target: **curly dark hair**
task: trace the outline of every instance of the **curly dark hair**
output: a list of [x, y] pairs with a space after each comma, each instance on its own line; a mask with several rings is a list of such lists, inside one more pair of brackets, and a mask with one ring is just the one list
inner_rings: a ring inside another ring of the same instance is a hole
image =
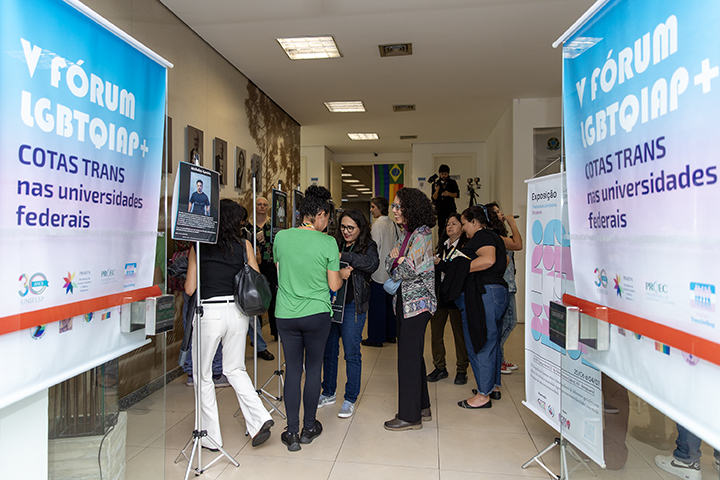
[[342, 251], [343, 246], [345, 242], [340, 226], [344, 217], [348, 217], [356, 224], [360, 231], [356, 243], [356, 252], [361, 253], [365, 253], [367, 249], [371, 236], [370, 231], [370, 225], [361, 211], [357, 209], [348, 209], [342, 211], [337, 221], [338, 228], [335, 234], [339, 249]]
[[[439, 255], [443, 253], [445, 247], [444, 244], [449, 237], [447, 233], [447, 224], [451, 218], [455, 218], [458, 222], [462, 223], [461, 218], [461, 214], [457, 213], [453, 213], [449, 215], [445, 225], [442, 227], [439, 235], [439, 239], [436, 251]], [[464, 232], [462, 232], [460, 236], [458, 244], [458, 248], [462, 247], [468, 240]]]
[[476, 220], [483, 226], [490, 226], [487, 218], [486, 209], [483, 205], [476, 205], [465, 209], [462, 213], [462, 217], [465, 217], [467, 221], [471, 221]]
[[305, 190], [304, 197], [300, 203], [298, 210], [302, 218], [307, 217], [314, 217], [320, 213], [328, 213], [332, 211], [332, 204], [329, 202], [332, 197], [330, 192], [326, 188], [321, 186], [312, 185]]
[[396, 198], [400, 198], [401, 204], [402, 218], [405, 220], [405, 229], [411, 232], [421, 226], [425, 225], [431, 228], [435, 226], [437, 217], [432, 203], [425, 193], [418, 189], [407, 187], [403, 187], [396, 192]]
[[507, 229], [504, 223], [497, 214], [494, 209], [495, 207], [500, 208], [496, 202], [492, 202], [484, 205], [486, 206], [489, 221], [489, 225], [491, 229], [501, 237], [508, 237]]
[[233, 241], [244, 245], [244, 239], [242, 235], [242, 229], [247, 218], [247, 210], [236, 202], [230, 199], [221, 199], [219, 213], [219, 226], [218, 239], [216, 245], [210, 245], [211, 252], [215, 248], [222, 252], [224, 257], [227, 258], [233, 255]]

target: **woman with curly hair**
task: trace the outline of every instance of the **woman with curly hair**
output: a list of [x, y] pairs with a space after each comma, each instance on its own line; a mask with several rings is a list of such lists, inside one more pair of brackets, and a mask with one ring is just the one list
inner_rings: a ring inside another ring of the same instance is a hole
[[[212, 373], [213, 358], [221, 340], [223, 345], [222, 370], [236, 394], [246, 423], [247, 430], [252, 437], [252, 445], [257, 446], [265, 442], [270, 436], [270, 429], [274, 423], [254, 388], [245, 368], [245, 349], [249, 318], [239, 312], [234, 301], [234, 277], [244, 264], [246, 257], [248, 263], [254, 270], [259, 271], [252, 246], [249, 242], [241, 237], [241, 228], [247, 217], [247, 210], [232, 200], [222, 199], [220, 203], [218, 240], [216, 244], [200, 244], [200, 257], [201, 303], [204, 311], [201, 317], [200, 357], [198, 361], [199, 381], [195, 382], [196, 388], [200, 388], [202, 399], [202, 425], [217, 445], [203, 439], [203, 446], [213, 450], [223, 445]], [[192, 297], [197, 288], [197, 256], [193, 247], [189, 254], [185, 292]]]
[[398, 190], [392, 207], [396, 222], [404, 226], [405, 232], [404, 238], [397, 243], [386, 260], [386, 268], [391, 279], [402, 282], [395, 294], [395, 308], [397, 321], [398, 375], [398, 412], [394, 418], [384, 423], [386, 429], [396, 431], [422, 428], [422, 420], [431, 420], [431, 413], [423, 351], [426, 326], [437, 306], [431, 228], [436, 224], [436, 214], [428, 197], [420, 190], [406, 187]]
[[362, 212], [356, 209], [348, 209], [341, 213], [338, 220], [339, 227], [336, 233], [336, 238], [340, 252], [340, 260], [348, 264], [345, 268], [340, 269], [340, 276], [346, 283], [342, 323], [332, 323], [324, 354], [322, 391], [317, 408], [336, 403], [336, 397], [339, 348], [339, 340], [342, 339], [347, 378], [343, 403], [338, 414], [339, 418], [348, 418], [353, 415], [356, 401], [360, 393], [361, 379], [361, 349], [362, 333], [370, 300], [370, 276], [377, 269], [379, 262], [376, 243], [371, 239], [369, 225]]
[[[301, 450], [301, 444], [309, 444], [322, 433], [322, 424], [315, 418], [321, 386], [321, 373], [323, 354], [331, 325], [331, 307], [330, 290], [336, 291], [343, 285], [339, 272], [339, 251], [335, 239], [322, 233], [327, 226], [332, 208], [330, 192], [323, 187], [309, 186], [298, 208], [304, 222], [299, 227], [280, 231], [274, 239], [274, 257], [278, 267], [279, 285], [276, 308], [277, 325], [286, 361], [286, 377], [284, 392], [287, 420], [287, 430], [281, 434], [281, 440], [291, 452]], [[304, 415], [302, 433], [299, 427], [299, 412], [301, 400], [301, 381], [305, 369], [305, 382], [302, 394]]]

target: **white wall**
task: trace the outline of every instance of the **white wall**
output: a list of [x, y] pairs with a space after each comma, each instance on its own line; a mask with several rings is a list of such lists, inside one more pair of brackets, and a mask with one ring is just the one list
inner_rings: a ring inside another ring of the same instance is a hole
[[2, 478], [23, 479], [48, 479], [48, 389], [39, 392], [0, 410], [0, 465], [2, 465]]
[[317, 185], [329, 187], [330, 177], [330, 164], [334, 158], [334, 153], [324, 146], [308, 146], [306, 147], [301, 147], [301, 157], [306, 158], [306, 178], [301, 178], [301, 186], [303, 190], [313, 183], [312, 179], [317, 178]]

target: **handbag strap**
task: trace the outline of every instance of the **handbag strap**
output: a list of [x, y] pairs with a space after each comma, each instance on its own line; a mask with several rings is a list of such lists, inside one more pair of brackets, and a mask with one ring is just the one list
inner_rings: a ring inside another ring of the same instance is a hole
[[392, 265], [392, 269], [395, 269], [398, 265], [398, 260], [399, 258], [404, 256], [410, 236], [411, 236], [411, 232], [407, 231], [406, 230], [406, 234], [400, 249], [399, 252], [398, 257], [395, 258]]

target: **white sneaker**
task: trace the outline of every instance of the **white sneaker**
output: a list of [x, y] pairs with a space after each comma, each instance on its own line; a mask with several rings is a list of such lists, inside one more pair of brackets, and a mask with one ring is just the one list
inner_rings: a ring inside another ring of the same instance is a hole
[[335, 404], [336, 402], [336, 395], [327, 396], [322, 394], [319, 398], [318, 404], [318, 408], [322, 408], [323, 406]]
[[346, 400], [345, 400], [342, 405], [340, 410], [338, 413], [338, 417], [341, 418], [348, 418], [352, 416], [354, 412], [355, 404]]
[[702, 474], [699, 462], [686, 463], [676, 459], [671, 455], [669, 456], [659, 455], [655, 457], [655, 464], [663, 470], [686, 480], [702, 480]]

